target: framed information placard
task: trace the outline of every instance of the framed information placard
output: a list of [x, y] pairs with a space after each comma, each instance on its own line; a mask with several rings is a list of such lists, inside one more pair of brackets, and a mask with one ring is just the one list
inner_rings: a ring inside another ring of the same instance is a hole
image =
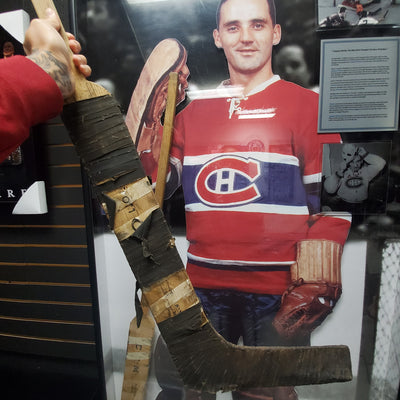
[[399, 57], [400, 37], [378, 37], [374, 38], [345, 38], [321, 41], [321, 82], [319, 103], [320, 109], [318, 127], [319, 132], [393, 131], [398, 128], [399, 88]]

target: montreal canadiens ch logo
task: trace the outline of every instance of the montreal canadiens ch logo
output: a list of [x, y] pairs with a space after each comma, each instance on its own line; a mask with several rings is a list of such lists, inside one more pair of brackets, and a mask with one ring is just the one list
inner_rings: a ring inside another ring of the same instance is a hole
[[195, 183], [195, 190], [200, 199], [206, 204], [214, 206], [224, 206], [245, 204], [260, 197], [260, 194], [254, 182], [260, 175], [260, 163], [255, 160], [234, 156], [221, 156], [210, 161], [202, 167], [197, 176]]

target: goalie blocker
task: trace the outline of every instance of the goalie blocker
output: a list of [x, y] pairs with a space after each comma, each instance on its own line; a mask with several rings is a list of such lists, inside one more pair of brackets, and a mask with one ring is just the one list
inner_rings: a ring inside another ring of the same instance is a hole
[[297, 243], [297, 261], [291, 267], [291, 273], [292, 283], [283, 295], [280, 309], [275, 318], [273, 324], [280, 335], [288, 339], [295, 338], [307, 338], [315, 328], [319, 326], [332, 311], [342, 293], [341, 270], [341, 259], [343, 246], [336, 242], [325, 240], [305, 240]]

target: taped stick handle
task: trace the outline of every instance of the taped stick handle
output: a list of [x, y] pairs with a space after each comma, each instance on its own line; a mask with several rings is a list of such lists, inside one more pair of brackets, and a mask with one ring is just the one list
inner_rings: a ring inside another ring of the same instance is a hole
[[161, 144], [161, 148], [158, 166], [157, 178], [155, 191], [155, 195], [160, 207], [162, 207], [164, 198], [167, 173], [168, 173], [169, 157], [173, 134], [173, 127], [176, 108], [176, 102], [178, 86], [178, 73], [172, 71], [169, 75], [169, 80], [168, 87], [166, 108], [165, 115], [163, 132]]
[[62, 23], [56, 8], [52, 0], [31, 0], [32, 3], [39, 18], [43, 19], [47, 18], [46, 11], [49, 7], [54, 11], [60, 20], [61, 25], [60, 34], [64, 41], [71, 55], [70, 67], [75, 80], [75, 92], [73, 96], [65, 100], [65, 103], [70, 103], [111, 94], [108, 91], [99, 85], [86, 80], [86, 79], [75, 66], [72, 61], [72, 56], [73, 54], [69, 46], [69, 41]]

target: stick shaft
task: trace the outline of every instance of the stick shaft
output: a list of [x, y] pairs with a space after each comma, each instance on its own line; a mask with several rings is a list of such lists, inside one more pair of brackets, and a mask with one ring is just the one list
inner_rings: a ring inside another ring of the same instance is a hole
[[161, 208], [163, 203], [165, 191], [166, 179], [168, 171], [169, 157], [173, 134], [173, 126], [176, 107], [176, 102], [178, 83], [178, 74], [172, 71], [169, 75], [169, 80], [164, 124], [160, 156], [158, 166], [157, 180], [155, 194], [157, 200]]
[[121, 400], [144, 400], [146, 393], [146, 385], [150, 368], [152, 348], [152, 344], [154, 337], [154, 333], [155, 323], [147, 306], [143, 306], [143, 317], [139, 328], [137, 325], [137, 318], [135, 317], [130, 324], [124, 375], [123, 385], [122, 389]]

